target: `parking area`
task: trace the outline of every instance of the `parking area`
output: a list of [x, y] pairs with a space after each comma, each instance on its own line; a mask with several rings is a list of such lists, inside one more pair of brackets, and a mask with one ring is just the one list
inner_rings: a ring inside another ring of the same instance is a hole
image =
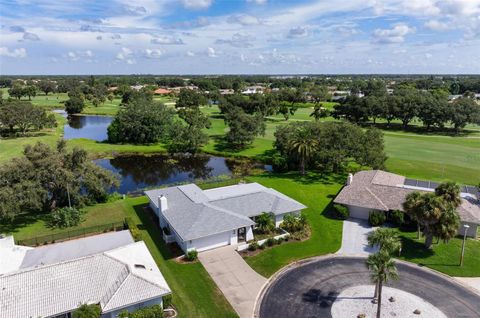
[[235, 250], [233, 246], [228, 246], [199, 253], [198, 257], [201, 262], [209, 274], [240, 317], [241, 318], [251, 318], [253, 315], [256, 299], [261, 289], [267, 280], [252, 269]]

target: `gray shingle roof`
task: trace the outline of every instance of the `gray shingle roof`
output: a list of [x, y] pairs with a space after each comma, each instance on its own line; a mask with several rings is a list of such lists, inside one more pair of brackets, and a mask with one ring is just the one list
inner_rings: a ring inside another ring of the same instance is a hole
[[185, 241], [227, 231], [255, 224], [249, 217], [258, 215], [264, 212], [271, 212], [275, 214], [279, 214], [297, 211], [304, 209], [304, 205], [284, 195], [279, 192], [256, 183], [250, 183], [213, 189], [204, 191], [194, 184], [168, 188], [145, 191], [146, 194], [158, 209], [158, 196], [163, 195], [167, 198], [168, 209], [162, 213], [178, 235]]
[[[353, 176], [353, 180], [351, 184], [344, 187], [334, 200], [335, 203], [363, 207], [363, 208], [380, 210], [384, 211], [393, 210], [403, 210], [402, 204], [409, 193], [415, 191], [422, 191], [422, 189], [417, 189], [409, 188], [404, 186], [405, 177], [379, 170], [372, 170], [368, 171], [360, 171]], [[457, 210], [462, 221], [470, 222], [480, 224], [480, 206], [478, 200], [465, 198], [462, 198], [462, 204]]]
[[[7, 275], [0, 276], [0, 318], [48, 317], [58, 314], [72, 311], [82, 303], [100, 303], [103, 312], [123, 307], [156, 297], [168, 294], [170, 290], [143, 242], [137, 242], [114, 250], [59, 263], [21, 270]], [[143, 264], [146, 268], [135, 268], [136, 263]]]
[[25, 268], [34, 266], [51, 264], [95, 254], [114, 249], [134, 242], [133, 238], [128, 230], [124, 230], [125, 231], [112, 232], [93, 236], [40, 247], [33, 249], [27, 251], [20, 268]]

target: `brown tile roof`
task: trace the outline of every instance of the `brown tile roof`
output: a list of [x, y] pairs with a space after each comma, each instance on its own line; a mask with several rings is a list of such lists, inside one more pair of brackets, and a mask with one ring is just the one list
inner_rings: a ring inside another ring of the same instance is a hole
[[170, 94], [171, 92], [172, 91], [167, 89], [161, 88], [159, 88], [155, 90], [154, 93], [155, 94], [161, 95], [166, 94]]
[[[404, 187], [405, 177], [380, 170], [371, 170], [369, 171], [361, 171], [355, 174], [350, 185], [346, 185], [337, 196], [334, 201], [336, 203], [384, 211], [393, 210], [404, 210], [402, 205], [408, 193], [419, 190]], [[462, 204], [457, 210], [462, 221], [480, 224], [480, 205], [479, 201], [472, 198], [462, 198]]]

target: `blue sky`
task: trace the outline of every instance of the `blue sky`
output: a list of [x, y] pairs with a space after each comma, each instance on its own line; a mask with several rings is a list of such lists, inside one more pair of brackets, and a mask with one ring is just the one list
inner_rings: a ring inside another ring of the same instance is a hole
[[0, 5], [0, 74], [210, 74], [383, 73], [480, 73], [480, 0], [240, 0], [117, 0], [113, 1], [39, 0], [1, 0]]

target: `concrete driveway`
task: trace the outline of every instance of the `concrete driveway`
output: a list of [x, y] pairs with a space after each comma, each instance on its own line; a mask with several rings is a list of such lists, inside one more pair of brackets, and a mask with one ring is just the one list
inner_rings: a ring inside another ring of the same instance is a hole
[[375, 228], [370, 226], [367, 220], [357, 219], [352, 218], [344, 221], [343, 226], [342, 245], [339, 251], [337, 251], [337, 254], [350, 255], [367, 255], [371, 253], [375, 253], [378, 248], [374, 247], [374, 248], [369, 247], [367, 240], [368, 233], [372, 232]]
[[209, 274], [235, 310], [241, 318], [249, 318], [253, 317], [254, 309], [257, 296], [267, 280], [252, 269], [234, 249], [231, 245], [225, 247], [219, 248], [199, 253], [198, 257], [201, 262]]

